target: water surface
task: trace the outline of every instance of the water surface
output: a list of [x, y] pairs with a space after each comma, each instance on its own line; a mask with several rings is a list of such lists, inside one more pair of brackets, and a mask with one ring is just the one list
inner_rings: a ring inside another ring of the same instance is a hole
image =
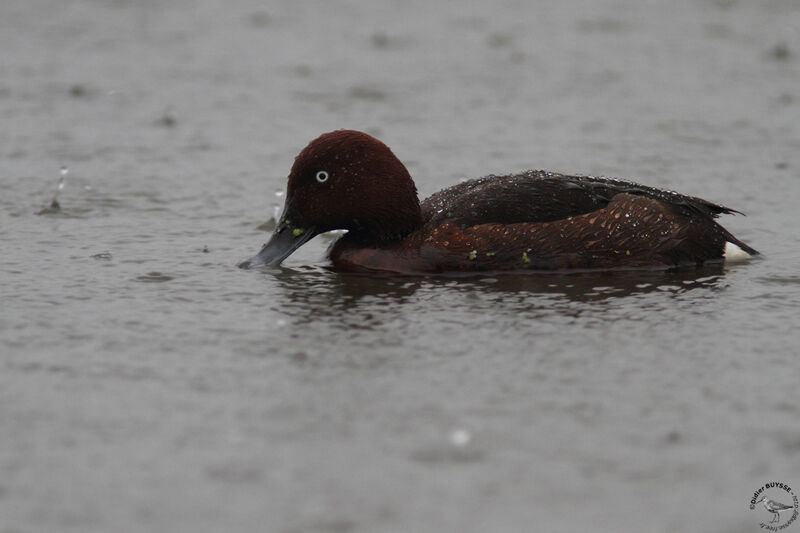
[[[771, 516], [747, 509], [753, 491], [770, 479], [800, 485], [798, 358], [800, 151], [800, 10], [795, 2], [577, 0], [550, 4], [509, 0], [462, 5], [424, 2], [288, 2], [36, 0], [0, 6], [0, 183], [0, 532], [98, 531], [752, 531]], [[269, 235], [261, 227], [275, 214], [294, 155], [312, 138], [334, 128], [357, 128], [379, 136], [406, 163], [423, 197], [467, 177], [535, 168], [629, 178], [719, 202], [747, 213], [722, 222], [766, 257], [750, 264], [678, 272], [452, 278], [374, 277], [335, 273], [323, 256], [333, 238], [320, 235], [277, 269], [242, 272], [235, 263], [255, 253]], [[63, 164], [70, 168], [57, 210], [48, 210]]]

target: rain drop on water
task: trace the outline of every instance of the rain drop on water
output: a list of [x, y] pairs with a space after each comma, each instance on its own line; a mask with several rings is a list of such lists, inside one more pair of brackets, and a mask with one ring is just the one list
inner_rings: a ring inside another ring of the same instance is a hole
[[60, 209], [60, 205], [58, 201], [58, 194], [63, 190], [65, 183], [65, 179], [69, 171], [68, 167], [62, 166], [60, 169], [60, 176], [58, 184], [57, 190], [51, 202], [50, 207], [52, 209]]
[[469, 444], [472, 439], [472, 436], [469, 431], [465, 429], [460, 428], [451, 432], [450, 437], [450, 441], [453, 446], [459, 447], [463, 447]]

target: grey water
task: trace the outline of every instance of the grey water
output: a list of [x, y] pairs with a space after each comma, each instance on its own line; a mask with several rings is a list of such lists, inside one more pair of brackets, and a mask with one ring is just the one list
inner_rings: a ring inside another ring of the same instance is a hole
[[[337, 532], [414, 531], [755, 531], [772, 517], [762, 508], [749, 510], [751, 494], [769, 480], [800, 487], [800, 231], [800, 5], [794, 0], [610, 0], [443, 2], [148, 0], [8, 0], [0, 7], [0, 532], [216, 531]], [[235, 267], [264, 243], [294, 157], [311, 138], [337, 128], [362, 129], [386, 142], [409, 169], [423, 197], [462, 179], [529, 168], [626, 178], [723, 203], [748, 215], [723, 218], [724, 226], [765, 255], [751, 263], [679, 272], [453, 278], [362, 276], [333, 272], [324, 256], [332, 236], [319, 236], [276, 269], [246, 272]], [[53, 206], [62, 166], [69, 170]]]

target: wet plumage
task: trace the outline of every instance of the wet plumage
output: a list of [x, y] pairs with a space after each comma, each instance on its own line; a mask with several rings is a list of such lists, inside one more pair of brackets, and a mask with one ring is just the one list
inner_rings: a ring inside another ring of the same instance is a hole
[[[540, 171], [475, 179], [446, 188], [419, 203], [413, 181], [404, 166], [383, 143], [363, 133], [343, 130], [322, 135], [300, 153], [290, 173], [286, 207], [281, 223], [290, 216], [305, 225], [304, 235], [335, 229], [350, 230], [333, 247], [330, 254], [334, 266], [343, 270], [430, 273], [454, 271], [649, 268], [671, 268], [722, 260], [726, 244], [731, 242], [752, 256], [758, 253], [724, 229], [715, 219], [719, 215], [737, 211], [702, 199], [616, 179], [563, 175]], [[284, 237], [280, 246], [267, 244], [260, 255], [242, 265], [277, 264], [299, 245]], [[330, 183], [315, 183], [310, 176], [322, 170], [331, 175]]]

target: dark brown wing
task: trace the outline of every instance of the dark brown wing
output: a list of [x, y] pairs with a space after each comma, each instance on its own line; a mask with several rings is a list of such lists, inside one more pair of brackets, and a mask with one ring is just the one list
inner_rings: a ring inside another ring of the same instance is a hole
[[518, 175], [490, 176], [468, 181], [438, 192], [421, 203], [425, 223], [436, 225], [448, 219], [463, 227], [488, 223], [508, 224], [526, 222], [550, 222], [588, 213], [607, 206], [616, 195], [625, 193], [657, 200], [683, 214], [713, 218], [722, 213], [736, 213], [732, 209], [697, 198], [621, 180], [584, 176], [567, 176], [540, 171], [529, 171]]
[[491, 223], [462, 227], [448, 221], [435, 230], [423, 249], [430, 254], [428, 262], [442, 265], [442, 270], [509, 270], [534, 269], [538, 270], [631, 268], [644, 267], [672, 267], [721, 260], [729, 234], [710, 217], [687, 216], [658, 200], [626, 193], [616, 195], [606, 206], [589, 213], [550, 222], [501, 224]]

